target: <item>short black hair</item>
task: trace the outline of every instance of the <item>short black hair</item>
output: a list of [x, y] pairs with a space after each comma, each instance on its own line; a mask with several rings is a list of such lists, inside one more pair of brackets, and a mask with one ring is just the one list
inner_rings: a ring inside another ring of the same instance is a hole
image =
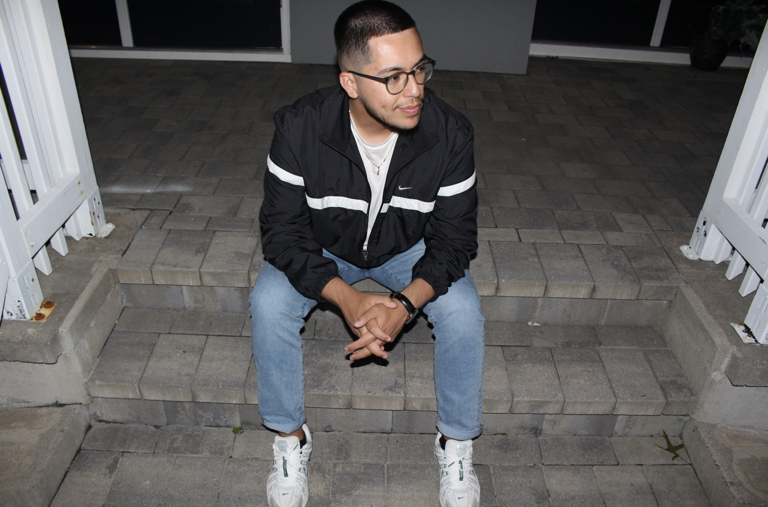
[[342, 12], [335, 24], [334, 31], [334, 37], [340, 66], [343, 71], [350, 70], [351, 66], [359, 67], [370, 63], [371, 56], [368, 42], [372, 38], [400, 32], [412, 28], [416, 28], [416, 23], [408, 13], [400, 7], [390, 2], [382, 0], [364, 0], [350, 6]]

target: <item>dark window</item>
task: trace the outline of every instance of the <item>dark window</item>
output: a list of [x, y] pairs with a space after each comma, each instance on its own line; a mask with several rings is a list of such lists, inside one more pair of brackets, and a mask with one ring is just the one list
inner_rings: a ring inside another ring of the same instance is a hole
[[160, 48], [207, 49], [237, 49], [282, 48], [280, 25], [280, 0], [129, 0], [128, 4], [135, 47]]
[[[672, 0], [661, 42], [661, 46], [672, 47], [689, 47], [692, 33], [704, 33], [710, 29], [710, 12], [713, 6], [722, 3], [722, 0]], [[752, 4], [768, 7], [768, 0], [757, 0]]]
[[115, 2], [114, 0], [59, 0], [59, 6], [68, 46], [122, 46]]
[[575, 42], [593, 44], [649, 46], [652, 36], [660, 0], [537, 0], [532, 39], [550, 41]]

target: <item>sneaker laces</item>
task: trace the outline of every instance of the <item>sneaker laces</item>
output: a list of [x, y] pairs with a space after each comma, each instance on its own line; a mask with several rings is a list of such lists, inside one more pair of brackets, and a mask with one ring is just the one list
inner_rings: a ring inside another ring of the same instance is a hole
[[479, 499], [479, 485], [474, 471], [472, 458], [473, 450], [471, 442], [463, 442], [452, 440], [447, 440], [445, 450], [440, 449], [439, 442], [436, 442], [436, 454], [439, 462], [441, 487], [440, 498], [441, 506], [460, 507], [477, 507]]
[[[464, 477], [472, 468], [472, 447], [465, 444], [458, 444], [456, 447], [456, 459], [450, 463], [443, 465], [443, 473], [450, 475], [450, 482], [454, 491], [460, 491], [468, 488], [468, 484]], [[446, 454], [446, 462], [448, 457]]]
[[270, 477], [273, 492], [270, 498], [270, 506], [299, 507], [306, 504], [306, 485], [307, 463], [309, 447], [305, 451], [296, 437], [277, 438], [273, 444], [274, 458], [272, 470]]
[[306, 461], [303, 460], [302, 451], [300, 443], [296, 437], [282, 438], [277, 440], [273, 443], [274, 461], [273, 467], [276, 467], [280, 473], [278, 476], [280, 485], [284, 485], [292, 487], [297, 479], [297, 473], [306, 467]]

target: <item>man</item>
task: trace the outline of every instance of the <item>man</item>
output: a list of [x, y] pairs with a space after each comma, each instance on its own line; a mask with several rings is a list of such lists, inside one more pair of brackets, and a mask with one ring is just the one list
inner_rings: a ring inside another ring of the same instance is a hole
[[[306, 506], [308, 499], [307, 464], [313, 443], [304, 418], [303, 356], [300, 334], [304, 318], [319, 300], [336, 305], [358, 339], [344, 348], [354, 361], [371, 355], [388, 358], [384, 345], [395, 339], [406, 322], [421, 308], [434, 326], [435, 344], [434, 364], [438, 417], [435, 451], [440, 470], [440, 501], [443, 506], [479, 506], [479, 486], [472, 464], [472, 441], [481, 431], [484, 338], [479, 296], [468, 270], [470, 257], [477, 249], [477, 198], [473, 152], [473, 129], [466, 118], [426, 91], [424, 84], [431, 76], [434, 64], [425, 54], [413, 19], [398, 6], [381, 0], [368, 0], [350, 6], [338, 18], [334, 32], [340, 67], [340, 86], [323, 89], [279, 110], [264, 185], [265, 196], [260, 215], [263, 251], [267, 259], [251, 295], [253, 351], [258, 374], [259, 408], [264, 425], [275, 431], [274, 462], [268, 481], [268, 496], [271, 507]], [[351, 284], [369, 277], [396, 292], [389, 297], [358, 292]]]

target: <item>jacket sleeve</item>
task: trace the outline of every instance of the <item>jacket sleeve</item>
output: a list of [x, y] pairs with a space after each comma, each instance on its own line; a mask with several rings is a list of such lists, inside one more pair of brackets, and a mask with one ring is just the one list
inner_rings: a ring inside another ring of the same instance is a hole
[[413, 278], [421, 278], [431, 285], [435, 293], [433, 301], [446, 292], [451, 284], [464, 276], [464, 271], [469, 268], [470, 258], [477, 250], [477, 219], [478, 201], [473, 146], [473, 134], [470, 126], [468, 138], [454, 152], [448, 163], [448, 167], [437, 195], [434, 209], [427, 225], [424, 238], [426, 247], [425, 253], [415, 265], [412, 272]]
[[327, 283], [339, 274], [336, 263], [322, 255], [322, 249], [313, 236], [310, 213], [305, 196], [305, 184], [300, 167], [280, 122], [276, 121], [276, 130], [268, 158], [264, 182], [264, 199], [259, 216], [262, 233], [261, 243], [266, 260], [285, 273], [291, 283], [298, 292], [309, 298], [322, 301], [320, 294]]

